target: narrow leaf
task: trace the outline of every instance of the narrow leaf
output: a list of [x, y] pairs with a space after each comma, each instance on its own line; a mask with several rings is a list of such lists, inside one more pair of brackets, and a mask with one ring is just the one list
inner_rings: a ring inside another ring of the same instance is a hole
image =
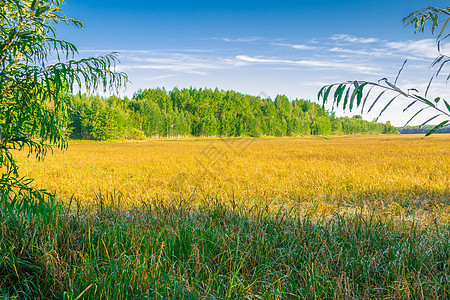
[[414, 105], [414, 104], [418, 102], [420, 100], [416, 100], [412, 102], [402, 111], [404, 112]]
[[428, 108], [429, 108], [428, 106], [427, 108], [423, 108], [416, 112], [407, 122], [404, 126], [405, 127], [418, 115], [423, 111]]
[[344, 100], [343, 107], [344, 111], [345, 110], [348, 100], [349, 94], [351, 87], [348, 87]]
[[377, 96], [377, 97], [370, 107], [368, 111], [368, 113], [370, 112], [378, 101], [383, 95], [386, 91], [386, 90], [382, 92]]
[[391, 104], [396, 98], [400, 96], [401, 95], [396, 95], [398, 96], [393, 97], [388, 103], [382, 110], [376, 119], [378, 120], [378, 119]]
[[447, 121], [444, 121], [437, 125], [427, 133], [424, 137], [426, 137], [434, 133], [440, 128], [442, 127], [449, 122], [449, 120], [445, 120]]
[[446, 106], [448, 111], [450, 112], [450, 105], [444, 98], [443, 100]]
[[363, 101], [361, 112], [361, 114], [363, 114], [364, 108], [367, 100], [371, 92], [374, 87], [375, 86], [372, 86], [367, 93], [366, 96]]
[[399, 77], [400, 77], [401, 73], [405, 66], [407, 62], [407, 61], [406, 59], [403, 63], [402, 67], [400, 69], [394, 82], [394, 85], [396, 85]]
[[[329, 86], [323, 86], [318, 93], [317, 97], [318, 99], [319, 101], [321, 97], [323, 93], [323, 91]], [[327, 100], [328, 99], [323, 98], [323, 102], [324, 104]]]
[[447, 19], [441, 29], [440, 33], [438, 35], [436, 40], [439, 40], [443, 33], [447, 25], [450, 20], [450, 18], [447, 18]]
[[420, 99], [420, 101], [434, 108], [435, 108], [435, 106], [432, 102], [425, 98], [419, 95], [415, 95], [417, 94], [413, 95]]
[[324, 99], [328, 99], [328, 96], [330, 92], [333, 87], [333, 85], [330, 85], [327, 90], [326, 90], [324, 95]]
[[419, 128], [422, 127], [430, 122], [436, 118], [442, 115], [443, 114], [440, 114], [436, 115], [429, 119], [419, 126]]

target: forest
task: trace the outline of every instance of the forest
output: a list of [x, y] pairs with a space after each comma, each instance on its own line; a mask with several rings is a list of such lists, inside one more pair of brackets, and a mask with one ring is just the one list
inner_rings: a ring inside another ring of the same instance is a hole
[[351, 117], [337, 117], [318, 104], [306, 100], [298, 99], [291, 101], [285, 95], [279, 95], [273, 100], [244, 94], [234, 91], [225, 91], [217, 89], [181, 89], [175, 88], [171, 91], [157, 88], [137, 91], [131, 99], [112, 96], [108, 98], [78, 94], [69, 97], [71, 110], [67, 133], [73, 139], [109, 140], [114, 139], [141, 139], [147, 137], [175, 137], [184, 136], [207, 137], [250, 136], [252, 137], [267, 136], [327, 135], [342, 134], [398, 134], [397, 129], [388, 122], [386, 124], [364, 120], [358, 115]]

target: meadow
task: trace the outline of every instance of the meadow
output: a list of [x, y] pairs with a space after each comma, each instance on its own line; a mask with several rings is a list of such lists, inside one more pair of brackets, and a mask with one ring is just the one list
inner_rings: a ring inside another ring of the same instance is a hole
[[66, 152], [56, 151], [40, 163], [20, 152], [18, 158], [22, 173], [35, 179], [34, 185], [55, 192], [57, 200], [30, 205], [24, 202], [13, 205], [3, 202], [0, 223], [0, 296], [13, 298], [98, 299], [444, 299], [450, 298], [450, 136], [437, 135], [424, 139], [419, 136], [376, 136], [198, 139], [97, 142], [71, 142]]
[[[65, 152], [58, 151], [41, 162], [21, 156], [21, 169], [23, 174], [35, 179], [35, 186], [53, 191], [61, 201], [71, 199], [83, 204], [96, 203], [100, 195], [115, 198], [123, 207], [155, 201], [170, 204], [182, 203], [190, 207], [197, 207], [205, 201], [215, 200], [225, 205], [267, 206], [273, 209], [292, 209], [310, 211], [320, 215], [325, 212], [341, 212], [347, 208], [373, 204], [401, 213], [428, 211], [448, 202], [450, 193], [450, 138], [446, 135], [436, 135], [422, 140], [420, 135], [406, 136], [379, 136], [346, 136], [326, 138], [270, 138], [158, 140], [107, 142], [73, 142]], [[446, 213], [440, 219], [448, 221]]]

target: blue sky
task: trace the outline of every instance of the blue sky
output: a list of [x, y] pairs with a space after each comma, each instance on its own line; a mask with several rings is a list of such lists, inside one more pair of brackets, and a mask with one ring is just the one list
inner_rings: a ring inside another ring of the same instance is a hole
[[[301, 98], [317, 101], [317, 91], [325, 84], [350, 80], [377, 80], [384, 77], [394, 78], [405, 59], [409, 60], [399, 82], [406, 88], [415, 87], [423, 91], [432, 73], [428, 68], [437, 53], [433, 37], [430, 33], [414, 35], [412, 27], [404, 27], [402, 20], [408, 13], [428, 5], [445, 7], [448, 1], [395, 0], [363, 1], [344, 0], [340, 1], [233, 1], [138, 1], [68, 0], [63, 7], [64, 13], [83, 21], [86, 28], [80, 30], [73, 27], [58, 26], [59, 37], [73, 42], [78, 48], [82, 56], [93, 56], [118, 50], [121, 63], [118, 69], [127, 73], [131, 82], [123, 94], [131, 97], [137, 89], [163, 87], [169, 90], [176, 86], [180, 88], [188, 87], [230, 89], [254, 95], [265, 94], [273, 98], [278, 94], [286, 94], [290, 99]], [[381, 120], [390, 120], [396, 125], [402, 125], [410, 115], [400, 113], [404, 105], [400, 100]], [[446, 98], [448, 87], [443, 80], [437, 82], [431, 92]], [[371, 119], [378, 115], [371, 113], [364, 118]]]

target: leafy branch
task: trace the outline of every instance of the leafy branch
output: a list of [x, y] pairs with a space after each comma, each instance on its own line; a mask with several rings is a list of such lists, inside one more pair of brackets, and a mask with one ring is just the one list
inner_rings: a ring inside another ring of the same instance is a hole
[[[322, 98], [323, 105], [333, 98], [332, 110], [342, 104], [343, 110], [349, 109], [351, 112], [354, 107], [361, 107], [361, 113], [363, 114], [370, 95], [374, 89], [382, 91], [377, 94], [375, 99], [371, 104], [367, 112], [370, 112], [380, 100], [390, 93], [395, 95], [383, 107], [377, 118], [378, 119], [398, 97], [403, 98], [409, 101], [403, 111], [404, 112], [419, 104], [423, 104], [408, 121], [405, 125], [406, 126], [419, 115], [425, 111], [434, 111], [433, 116], [420, 125], [423, 126], [440, 117], [444, 117], [446, 119], [431, 129], [425, 136], [429, 136], [445, 125], [450, 122], [450, 105], [448, 101], [440, 97], [433, 99], [428, 99], [428, 93], [434, 79], [438, 77], [442, 72], [446, 64], [450, 62], [450, 57], [442, 53], [441, 48], [442, 42], [450, 36], [445, 32], [450, 20], [450, 6], [444, 9], [433, 7], [426, 7], [410, 14], [403, 19], [404, 24], [415, 26], [415, 33], [420, 32], [424, 32], [427, 24], [431, 22], [431, 31], [433, 35], [439, 29], [436, 39], [439, 56], [432, 62], [431, 67], [438, 67], [430, 80], [423, 96], [419, 94], [418, 90], [414, 88], [405, 90], [401, 89], [397, 84], [398, 79], [406, 63], [406, 60], [393, 83], [386, 78], [381, 79], [377, 82], [357, 81], [350, 81], [323, 86], [318, 94], [319, 102]], [[447, 82], [450, 78], [450, 73], [446, 78]]]
[[[55, 24], [62, 23], [82, 28], [82, 22], [64, 15], [60, 7], [64, 2], [60, 0], [0, 0], [0, 166], [3, 178], [0, 192], [4, 193], [4, 188], [9, 186], [10, 190], [15, 186], [21, 191], [19, 181], [28, 186], [29, 181], [18, 179], [18, 168], [14, 160], [11, 150], [27, 149], [29, 155], [34, 154], [39, 160], [52, 150], [52, 145], [62, 148], [67, 147], [66, 130], [68, 124], [69, 96], [73, 91], [74, 86], [84, 87], [88, 91], [103, 89], [118, 90], [125, 86], [128, 81], [127, 74], [114, 70], [118, 62], [117, 53], [111, 53], [107, 55], [76, 60], [74, 58], [79, 52], [74, 44], [57, 38]], [[57, 63], [48, 63], [56, 58]]]
[[401, 97], [406, 98], [409, 102], [402, 112], [406, 112], [416, 105], [421, 104], [425, 106], [419, 109], [408, 121], [404, 126], [406, 126], [412, 121], [421, 113], [426, 110], [434, 110], [435, 114], [420, 125], [423, 126], [439, 117], [443, 116], [449, 119], [442, 122], [430, 130], [425, 136], [428, 136], [435, 132], [441, 127], [450, 122], [450, 104], [444, 99], [438, 97], [433, 100], [430, 100], [420, 95], [416, 89], [409, 89], [405, 91], [400, 88], [396, 85], [396, 80], [393, 84], [386, 77], [377, 82], [355, 81], [350, 81], [342, 83], [336, 83], [322, 87], [318, 94], [318, 98], [323, 100], [324, 105], [329, 100], [331, 91], [334, 91], [332, 109], [337, 108], [342, 105], [343, 110], [349, 109], [350, 113], [354, 107], [360, 107], [363, 115], [368, 104], [369, 97], [375, 88], [383, 90], [377, 94], [375, 99], [368, 108], [367, 113], [370, 113], [379, 101], [389, 92], [394, 95], [382, 108], [376, 120], [386, 111], [397, 98]]

